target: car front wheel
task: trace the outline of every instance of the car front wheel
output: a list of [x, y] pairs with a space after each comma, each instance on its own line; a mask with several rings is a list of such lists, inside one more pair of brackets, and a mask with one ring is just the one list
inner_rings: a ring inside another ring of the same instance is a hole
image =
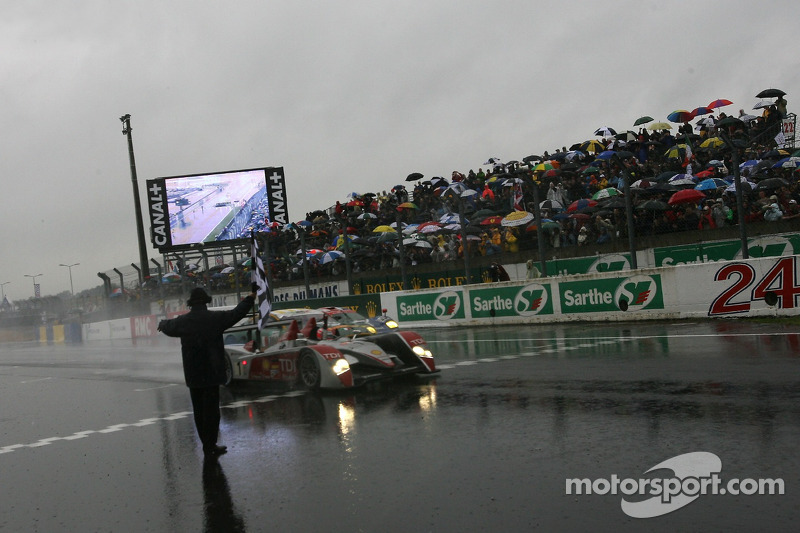
[[222, 384], [227, 387], [233, 383], [233, 372], [232, 363], [230, 357], [226, 353], [225, 360], [225, 382]]
[[311, 351], [305, 351], [300, 354], [298, 366], [299, 379], [304, 386], [310, 389], [314, 390], [319, 388], [321, 380], [321, 373], [317, 357]]

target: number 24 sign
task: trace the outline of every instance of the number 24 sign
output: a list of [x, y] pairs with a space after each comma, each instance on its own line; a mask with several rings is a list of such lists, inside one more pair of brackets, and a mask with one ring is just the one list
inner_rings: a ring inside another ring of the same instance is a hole
[[[708, 311], [708, 316], [718, 316], [749, 312], [753, 301], [763, 300], [770, 306], [778, 304], [781, 309], [791, 309], [795, 307], [797, 298], [800, 294], [800, 288], [797, 284], [795, 264], [795, 256], [780, 258], [773, 266], [761, 279], [756, 282], [756, 272], [752, 265], [745, 263], [732, 263], [724, 266], [717, 271], [714, 280], [719, 281], [734, 280], [733, 284], [715, 298]], [[746, 299], [742, 301], [741, 294], [745, 295]]]

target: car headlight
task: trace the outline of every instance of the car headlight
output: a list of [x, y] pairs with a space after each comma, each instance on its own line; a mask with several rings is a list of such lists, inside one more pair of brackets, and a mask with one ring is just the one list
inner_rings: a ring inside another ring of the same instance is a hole
[[348, 362], [344, 358], [340, 358], [335, 361], [332, 366], [333, 371], [336, 375], [340, 375], [350, 370], [350, 366]]
[[432, 352], [420, 346], [415, 346], [411, 349], [417, 356], [422, 357], [429, 358], [433, 358]]
[[399, 327], [397, 322], [393, 320], [389, 319], [391, 320], [388, 320], [384, 323], [386, 327], [393, 329], [397, 328]]
[[367, 331], [372, 334], [375, 334], [377, 330], [373, 327], [371, 326], [367, 326]]

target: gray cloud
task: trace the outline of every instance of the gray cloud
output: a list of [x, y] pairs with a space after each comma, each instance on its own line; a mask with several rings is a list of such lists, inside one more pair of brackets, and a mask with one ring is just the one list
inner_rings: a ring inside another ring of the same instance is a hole
[[152, 177], [277, 165], [286, 167], [291, 218], [300, 219], [309, 210], [327, 207], [350, 192], [389, 189], [414, 170], [430, 176], [478, 168], [490, 155], [512, 160], [590, 138], [598, 126], [628, 129], [644, 113], [662, 119], [675, 108], [693, 108], [720, 97], [735, 102], [727, 111], [751, 110], [756, 92], [772, 85], [787, 90], [790, 107], [798, 80], [797, 63], [790, 52], [793, 23], [800, 9], [795, 2], [780, 1], [763, 4], [737, 1], [624, 1], [612, 2], [437, 1], [431, 2], [139, 2], [19, 3], [6, 7], [0, 21], [2, 122], [0, 164], [4, 190], [0, 211], [6, 232], [0, 276], [11, 299], [31, 296], [29, 274], [43, 273], [42, 290], [49, 295], [69, 288], [68, 273], [57, 264], [81, 262], [73, 271], [77, 290], [99, 284], [95, 272], [138, 260], [127, 149], [118, 117], [130, 112], [140, 187]]

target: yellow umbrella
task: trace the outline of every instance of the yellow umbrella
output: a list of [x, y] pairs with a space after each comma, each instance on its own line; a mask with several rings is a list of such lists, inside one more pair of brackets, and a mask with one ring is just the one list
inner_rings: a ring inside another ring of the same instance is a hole
[[701, 142], [700, 147], [705, 149], [712, 148], [718, 148], [724, 145], [724, 141], [718, 137], [711, 137]]
[[373, 232], [378, 233], [396, 232], [396, 230], [390, 226], [388, 225], [383, 225], [376, 227], [373, 231]]
[[535, 216], [531, 213], [526, 211], [515, 211], [505, 216], [501, 221], [501, 225], [508, 227], [518, 226], [527, 224], [533, 220]]
[[599, 153], [606, 150], [606, 146], [602, 143], [596, 140], [590, 140], [585, 142], [580, 145], [579, 150], [585, 152], [590, 152]]
[[672, 126], [669, 124], [665, 122], [655, 122], [648, 125], [647, 128], [648, 129], [652, 131], [663, 130], [671, 130]]

